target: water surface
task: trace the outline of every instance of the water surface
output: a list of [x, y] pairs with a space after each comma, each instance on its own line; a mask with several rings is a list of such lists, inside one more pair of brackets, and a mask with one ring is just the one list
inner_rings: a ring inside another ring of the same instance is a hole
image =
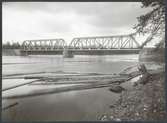
[[[66, 121], [78, 121], [99, 120], [102, 114], [104, 114], [109, 110], [109, 106], [116, 102], [119, 96], [119, 94], [112, 93], [108, 91], [108, 87], [104, 88], [94, 89], [78, 91], [73, 91], [55, 94], [37, 96], [35, 97], [31, 97], [16, 99], [6, 99], [2, 101], [2, 104], [5, 105], [15, 102], [19, 104], [11, 108], [2, 112], [2, 117], [4, 121], [57, 121], [61, 120]], [[25, 75], [29, 73], [43, 73], [47, 74], [47, 72], [55, 72], [59, 73], [63, 72], [76, 73], [98, 73], [109, 74], [118, 73], [124, 69], [130, 66], [134, 66], [134, 65], [138, 64], [138, 55], [119, 55], [97, 56], [74, 56], [74, 58], [64, 58], [61, 56], [32, 56], [25, 56], [27, 57], [19, 56], [2, 56], [2, 72], [3, 76], [10, 76], [18, 74], [23, 74]], [[27, 85], [3, 92], [2, 95], [22, 93], [28, 93], [35, 90], [49, 88], [53, 88], [56, 86], [30, 86]], [[24, 80], [16, 79], [3, 79], [4, 87], [5, 87], [24, 82]]]

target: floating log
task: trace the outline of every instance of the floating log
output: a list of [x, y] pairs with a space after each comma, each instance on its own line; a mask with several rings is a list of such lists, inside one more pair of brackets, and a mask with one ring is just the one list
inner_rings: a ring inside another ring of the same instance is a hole
[[100, 84], [111, 83], [115, 84], [113, 83], [119, 83], [127, 80], [130, 78], [119, 78], [121, 79], [117, 78], [112, 78], [114, 79], [110, 79], [96, 80], [82, 80], [68, 81], [55, 82], [51, 81], [53, 82], [49, 82], [45, 81], [47, 82], [39, 81], [35, 82], [28, 85], [51, 85], [66, 84], [95, 84], [99, 83]]
[[14, 103], [2, 108], [2, 110], [6, 110], [19, 104], [17, 103], [19, 102], [16, 102]]
[[[31, 84], [35, 82], [43, 80], [43, 81], [45, 80], [46, 81], [50, 81], [48, 82], [52, 81], [52, 83], [54, 82], [55, 84], [94, 84], [94, 83], [99, 84], [97, 83], [102, 84], [102, 83], [104, 84], [109, 82], [112, 83], [116, 82], [117, 83], [122, 83], [120, 82], [125, 81], [129, 79], [126, 75], [126, 77], [124, 76], [125, 77], [117, 76], [113, 76], [106, 74], [107, 75], [93, 76], [95, 75], [85, 76], [86, 75], [82, 76], [70, 76], [66, 77], [66, 78], [61, 76], [59, 79], [64, 82], [58, 82], [56, 83], [54, 81], [56, 80], [57, 81], [58, 78], [52, 77], [53, 78], [45, 77], [33, 77], [30, 79], [37, 79], [33, 81], [20, 84], [10, 87], [3, 89], [2, 90], [2, 91], [6, 91], [12, 89], [22, 86], [29, 84]], [[73, 81], [63, 81], [63, 79], [70, 79]]]
[[47, 72], [33, 72], [31, 73], [21, 73], [15, 74], [3, 75], [3, 77], [15, 76], [24, 75], [36, 74], [40, 74], [45, 73]]
[[122, 79], [118, 78], [113, 78], [111, 81], [111, 79], [109, 80], [105, 80], [107, 81], [102, 80], [98, 82], [97, 81], [93, 83], [85, 84], [75, 85], [66, 87], [62, 87], [49, 89], [37, 90], [27, 94], [19, 94], [12, 96], [2, 96], [2, 99], [6, 99], [21, 98], [36, 96], [50, 94], [65, 92], [72, 91], [84, 90], [97, 88], [110, 87], [108, 86], [112, 87], [111, 86], [114, 88], [119, 85], [114, 85], [114, 83], [122, 83], [131, 79], [133, 78], [126, 78]]
[[94, 79], [92, 80], [105, 79], [113, 79], [114, 77], [114, 79], [118, 78], [119, 79], [127, 77], [128, 76], [122, 76], [118, 75], [112, 76], [114, 75], [81, 75], [75, 76], [73, 75], [69, 76], [63, 75], [65, 76], [50, 76], [46, 77], [42, 76], [28, 76], [23, 79], [36, 79], [49, 80], [58, 81], [56, 80], [61, 80], [65, 79], [66, 80], [71, 80], [69, 79], [74, 80], [89, 80]]
[[[53, 77], [56, 78], [54, 77], [60, 78], [74, 76], [92, 76], [107, 75], [111, 76], [114, 74], [104, 74], [90, 73], [81, 73], [83, 74], [77, 73], [64, 73], [66, 74], [62, 73], [64, 74], [60, 73], [62, 74], [57, 74], [49, 75], [50, 73], [51, 72], [47, 73], [45, 74], [47, 75], [33, 75], [29, 74], [31, 75], [27, 74], [25, 75], [27, 76], [23, 75], [18, 76], [20, 75], [12, 76], [8, 76], [1, 78], [4, 79], [35, 79], [33, 78], [37, 79], [47, 77]], [[53, 73], [52, 71], [51, 73]], [[38, 74], [37, 72], [36, 74]]]
[[35, 80], [33, 81], [24, 83], [13, 86], [6, 88], [2, 89], [2, 91], [6, 91], [12, 89], [22, 86], [33, 83], [34, 82], [38, 81], [40, 80]]
[[59, 93], [63, 92], [74, 91], [84, 90], [91, 89], [100, 88], [112, 86], [116, 86], [118, 85], [113, 85], [113, 82], [108, 82], [104, 83], [100, 83], [88, 84], [77, 85], [66, 87], [62, 87], [50, 89], [37, 90], [27, 94], [19, 94], [12, 96], [2, 96], [2, 99], [9, 99], [22, 98], [36, 96], [51, 94]]

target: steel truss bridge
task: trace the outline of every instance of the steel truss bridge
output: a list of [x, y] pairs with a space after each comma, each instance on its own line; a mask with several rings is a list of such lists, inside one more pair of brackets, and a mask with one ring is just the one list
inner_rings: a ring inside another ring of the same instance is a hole
[[74, 38], [71, 42], [69, 46], [70, 49], [126, 49], [124, 48], [128, 49], [139, 48], [140, 46], [140, 45], [135, 39], [133, 36], [133, 34], [129, 35], [125, 35], [111, 36], [92, 37], [86, 37]]
[[107, 53], [108, 54], [115, 53], [119, 53], [119, 52], [123, 53], [127, 52], [128, 53], [138, 53], [141, 45], [135, 40], [135, 33], [127, 35], [104, 36], [94, 37], [82, 37], [74, 38], [68, 46], [64, 39], [50, 39], [32, 40], [27, 40], [23, 42], [22, 47], [22, 52], [26, 52], [29, 54], [62, 54], [62, 53], [64, 50], [65, 49], [75, 53], [74, 54], [98, 54], [103, 54]]
[[23, 42], [22, 47], [23, 49], [21, 50], [28, 51], [47, 51], [59, 49], [64, 49], [66, 45], [66, 41], [65, 43], [64, 39], [42, 39], [44, 40], [40, 39], [42, 40], [27, 40]]

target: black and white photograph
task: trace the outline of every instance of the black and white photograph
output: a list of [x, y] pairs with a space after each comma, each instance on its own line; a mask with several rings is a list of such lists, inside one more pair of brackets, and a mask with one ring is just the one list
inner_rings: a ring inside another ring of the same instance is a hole
[[143, 0], [138, 2], [58, 2], [2, 2], [2, 90], [1, 88], [2, 97], [1, 120], [6, 122], [59, 121], [165, 121], [167, 118], [166, 108], [165, 71], [165, 0]]

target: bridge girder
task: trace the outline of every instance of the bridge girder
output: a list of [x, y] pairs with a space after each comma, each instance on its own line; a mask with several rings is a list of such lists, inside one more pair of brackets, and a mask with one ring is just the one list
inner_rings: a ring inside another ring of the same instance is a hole
[[128, 35], [124, 35], [110, 36], [93, 37], [84, 37], [74, 38], [69, 45], [69, 48], [72, 49], [122, 49], [127, 48], [125, 49], [136, 48], [140, 48], [140, 44], [135, 40], [134, 35], [136, 34], [132, 34]]
[[23, 50], [28, 51], [33, 51], [31, 50], [35, 51], [46, 50], [46, 51], [63, 49], [66, 47], [66, 41], [65, 43], [64, 39], [42, 39], [44, 40], [40, 39], [42, 40], [28, 40], [24, 41], [22, 45], [23, 49]]

